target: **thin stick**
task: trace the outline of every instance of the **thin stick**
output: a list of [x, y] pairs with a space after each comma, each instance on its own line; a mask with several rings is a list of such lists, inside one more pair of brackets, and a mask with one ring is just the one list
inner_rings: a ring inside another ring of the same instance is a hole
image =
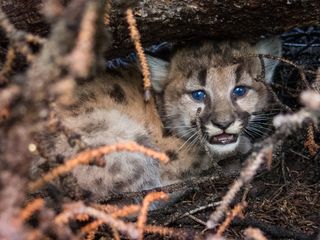
[[[151, 225], [148, 225], [144, 226], [144, 232], [149, 233], [158, 234], [162, 236], [169, 236], [171, 240], [174, 237], [181, 239], [187, 239], [187, 236], [183, 236], [186, 235], [183, 231], [172, 228], [157, 226]], [[193, 239], [195, 238], [191, 238], [189, 239]]]
[[286, 105], [281, 102], [277, 95], [270, 86], [270, 85], [266, 83], [265, 78], [265, 63], [263, 57], [263, 55], [259, 54], [261, 55], [258, 55], [261, 65], [261, 72], [260, 76], [257, 77], [256, 81], [258, 81], [262, 83], [267, 89], [271, 94], [273, 98], [276, 102], [280, 106], [285, 110], [290, 113], [294, 112], [293, 111], [290, 107]]
[[133, 12], [131, 8], [128, 8], [126, 12], [127, 16], [127, 21], [129, 25], [130, 34], [131, 38], [134, 43], [135, 47], [139, 60], [142, 70], [144, 86], [145, 95], [144, 95], [146, 103], [150, 100], [151, 96], [151, 87], [150, 72], [146, 57], [144, 53], [144, 51], [142, 47], [140, 34], [138, 30], [136, 20], [134, 16]]
[[308, 150], [308, 151], [311, 156], [315, 156], [320, 148], [320, 146], [315, 142], [314, 133], [314, 128], [313, 124], [310, 124], [307, 129], [307, 138], [304, 144], [304, 145]]
[[147, 217], [148, 209], [151, 203], [158, 200], [166, 200], [168, 199], [168, 195], [166, 193], [162, 192], [153, 192], [151, 193], [150, 193], [144, 198], [141, 210], [137, 222], [137, 226], [139, 230], [139, 239], [142, 240], [143, 240], [144, 227], [147, 220]]
[[217, 208], [211, 215], [207, 223], [207, 228], [212, 229], [216, 227], [221, 219], [224, 215], [236, 195], [240, 190], [242, 186], [250, 182], [254, 176], [261, 165], [265, 162], [267, 157], [270, 156], [269, 152], [273, 150], [271, 145], [267, 146], [262, 149], [259, 153], [253, 153], [247, 161], [247, 165], [242, 170], [238, 179], [234, 181], [234, 182], [226, 194], [223, 198], [220, 205]]
[[84, 164], [88, 164], [96, 159], [101, 157], [104, 155], [109, 154], [115, 152], [123, 151], [134, 152], [139, 152], [165, 163], [169, 162], [169, 158], [163, 153], [157, 152], [153, 150], [144, 147], [135, 143], [119, 143], [112, 145], [108, 145], [97, 148], [84, 151], [78, 154], [73, 158], [67, 161], [63, 164], [53, 169], [49, 172], [39, 179], [29, 184], [29, 190], [33, 192], [42, 187], [43, 185], [61, 175], [69, 172], [79, 165]]
[[306, 79], [305, 74], [305, 73], [309, 73], [317, 75], [318, 73], [314, 71], [310, 70], [307, 70], [303, 68], [303, 66], [298, 65], [291, 61], [284, 58], [268, 54], [249, 54], [244, 57], [257, 57], [260, 59], [265, 58], [275, 60], [291, 65], [299, 70], [299, 73], [302, 81], [304, 82], [307, 89], [311, 89], [310, 85]]
[[15, 59], [16, 59], [16, 54], [14, 49], [11, 45], [8, 49], [6, 56], [6, 59], [2, 69], [1, 68], [0, 75], [0, 84], [7, 83], [8, 83], [8, 77], [12, 71], [13, 64]]
[[[66, 205], [66, 209], [60, 214], [55, 218], [55, 222], [59, 224], [66, 223], [69, 219], [75, 215], [82, 214], [87, 214], [109, 225], [114, 227], [121, 232], [127, 234], [130, 238], [134, 239], [138, 238], [139, 234], [139, 232], [135, 225], [131, 223], [126, 223], [123, 221], [115, 218], [109, 214], [107, 214], [96, 209], [91, 207], [86, 206], [81, 202], [76, 202], [78, 203], [74, 203]], [[97, 226], [99, 222], [97, 222], [95, 226]]]
[[206, 226], [206, 222], [205, 222], [198, 218], [192, 215], [188, 215], [189, 218], [198, 223], [204, 226]]
[[217, 231], [216, 236], [218, 237], [222, 236], [222, 235], [231, 223], [234, 218], [239, 215], [241, 216], [243, 215], [242, 212], [245, 207], [246, 207], [246, 203], [244, 201], [243, 203], [237, 204], [228, 215], [228, 216], [225, 220], [219, 227]]
[[22, 209], [19, 215], [19, 219], [22, 221], [25, 221], [31, 217], [33, 213], [44, 207], [45, 202], [42, 198], [38, 198], [29, 203], [28, 204], [25, 208]]
[[170, 224], [175, 222], [176, 221], [185, 217], [189, 217], [187, 216], [197, 213], [206, 209], [218, 206], [221, 203], [219, 202], [216, 202], [212, 203], [202, 206], [196, 208], [185, 213], [181, 215], [175, 216], [168, 221], [164, 223], [164, 226], [166, 226]]

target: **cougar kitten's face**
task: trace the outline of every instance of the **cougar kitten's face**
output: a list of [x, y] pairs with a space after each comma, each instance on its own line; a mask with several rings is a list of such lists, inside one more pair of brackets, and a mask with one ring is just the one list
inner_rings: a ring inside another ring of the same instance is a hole
[[[253, 46], [245, 42], [206, 42], [199, 47], [188, 48], [177, 52], [169, 63], [149, 57], [154, 90], [163, 95], [163, 118], [166, 126], [171, 132], [187, 141], [186, 146], [199, 144], [200, 138], [197, 130], [196, 119], [197, 110], [201, 108], [199, 116], [205, 143], [215, 155], [227, 155], [234, 152], [245, 135], [256, 122], [253, 117], [267, 107], [269, 98], [267, 89], [264, 84], [255, 80], [257, 76], [261, 74], [261, 65], [258, 58], [249, 58], [245, 56], [251, 53], [260, 53], [276, 55], [280, 55], [281, 49], [280, 41], [276, 39], [264, 40]], [[266, 81], [270, 82], [276, 63], [266, 60]]]

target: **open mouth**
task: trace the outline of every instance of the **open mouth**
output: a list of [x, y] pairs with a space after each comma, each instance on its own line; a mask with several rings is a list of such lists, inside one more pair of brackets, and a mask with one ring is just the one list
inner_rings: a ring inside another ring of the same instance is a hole
[[212, 144], [219, 144], [224, 145], [236, 142], [238, 137], [238, 135], [224, 133], [217, 135], [213, 136], [209, 139], [209, 143]]

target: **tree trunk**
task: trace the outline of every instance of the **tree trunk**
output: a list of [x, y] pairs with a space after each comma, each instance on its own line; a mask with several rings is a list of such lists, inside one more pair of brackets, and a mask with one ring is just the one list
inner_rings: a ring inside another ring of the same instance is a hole
[[[141, 0], [135, 9], [135, 14], [142, 39], [143, 47], [149, 46], [153, 43], [168, 41], [178, 42], [202, 37], [225, 38], [241, 38], [254, 39], [262, 35], [280, 33], [296, 26], [315, 24], [320, 24], [320, 0], [278, 0], [274, 1], [266, 0], [252, 0], [248, 1], [240, 0], [152, 0]], [[1, 4], [2, 8], [17, 28], [44, 36], [49, 32], [49, 26], [43, 18], [40, 12], [43, 4], [40, 0], [2, 0]], [[115, 6], [119, 1], [112, 1], [115, 3], [111, 16], [111, 30], [113, 37], [113, 47], [107, 54], [108, 57], [118, 56], [126, 53], [132, 48], [132, 44], [128, 34], [127, 25], [124, 17], [124, 13], [119, 7]], [[61, 0], [65, 3], [69, 1]]]

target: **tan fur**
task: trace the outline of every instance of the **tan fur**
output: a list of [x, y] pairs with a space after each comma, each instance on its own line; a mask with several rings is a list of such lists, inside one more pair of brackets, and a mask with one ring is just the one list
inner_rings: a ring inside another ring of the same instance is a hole
[[[146, 105], [144, 101], [141, 75], [138, 69], [132, 66], [127, 69], [119, 69], [78, 87], [76, 94], [78, 100], [74, 105], [60, 110], [59, 114], [65, 126], [80, 134], [83, 142], [92, 147], [126, 141], [135, 141], [150, 148], [166, 152], [171, 159], [169, 165], [161, 165], [155, 160], [138, 153], [116, 153], [105, 156], [106, 164], [104, 168], [93, 166], [80, 166], [72, 171], [72, 176], [80, 188], [86, 191], [90, 191], [95, 197], [102, 197], [112, 192], [136, 191], [169, 184], [200, 173], [212, 166], [211, 160], [206, 154], [196, 132], [195, 120], [197, 109], [201, 107], [200, 117], [204, 133], [210, 136], [220, 134], [222, 130], [211, 124], [213, 120], [219, 122], [228, 121], [234, 118], [234, 122], [224, 131], [229, 134], [241, 134], [246, 123], [238, 116], [240, 111], [249, 114], [261, 111], [268, 105], [268, 94], [264, 85], [254, 80], [260, 72], [261, 68], [258, 59], [236, 58], [251, 53], [257, 53], [264, 45], [260, 43], [259, 49], [244, 42], [207, 42], [198, 47], [188, 48], [178, 51], [169, 63], [150, 57], [149, 58], [155, 97]], [[49, 153], [54, 156], [61, 153], [66, 159], [71, 157], [77, 150], [69, 147], [64, 136], [59, 135], [55, 136]], [[213, 146], [207, 142], [209, 148], [215, 157], [214, 161], [235, 153], [240, 142], [247, 142], [245, 138], [232, 145], [228, 146]], [[233, 101], [230, 96], [230, 92], [237, 85], [246, 85], [251, 88], [246, 97]], [[190, 97], [190, 91], [204, 89], [211, 99], [200, 103]], [[40, 165], [49, 160], [40, 159], [33, 167], [33, 176], [39, 175]], [[205, 77], [204, 84], [199, 80], [201, 70]], [[272, 76], [273, 68], [267, 70], [268, 77]], [[277, 48], [280, 42], [276, 41], [272, 47]], [[241, 64], [241, 75], [236, 73]], [[273, 53], [271, 48], [266, 53]], [[188, 139], [194, 133], [194, 138]]]

